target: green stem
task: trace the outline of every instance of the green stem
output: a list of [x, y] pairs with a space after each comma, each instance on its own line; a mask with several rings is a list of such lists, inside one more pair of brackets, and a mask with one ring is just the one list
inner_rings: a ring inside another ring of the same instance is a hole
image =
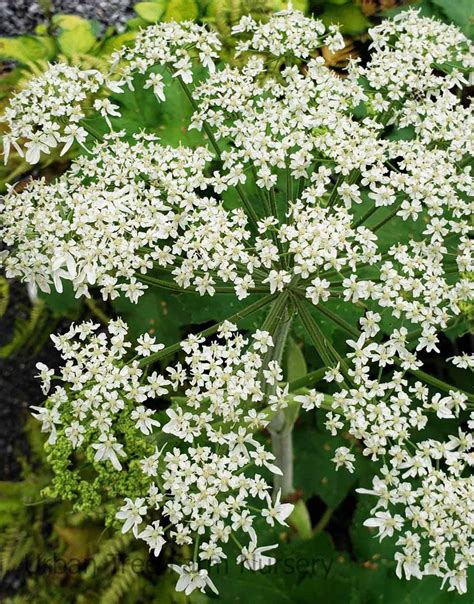
[[321, 532], [325, 529], [331, 518], [333, 513], [334, 513], [335, 508], [329, 507], [327, 507], [327, 508], [319, 520], [314, 529], [314, 534], [317, 534]]
[[326, 345], [327, 342], [323, 334], [301, 301], [296, 298], [296, 304], [301, 320], [311, 339], [318, 353], [321, 357], [323, 361], [327, 366], [331, 366], [334, 364], [334, 360], [331, 356]]
[[326, 366], [332, 366], [335, 361], [341, 363], [341, 369], [344, 371], [345, 364], [343, 360], [328, 340], [306, 307], [304, 298], [295, 297], [295, 303], [297, 307], [300, 318], [312, 341], [318, 353], [321, 357]]
[[[198, 292], [194, 289], [182, 287], [173, 282], [156, 278], [144, 274], [136, 273], [135, 275], [137, 279], [151, 285], [165, 289], [185, 293], [198, 294]], [[228, 286], [216, 286], [212, 286], [217, 294], [222, 294], [235, 293], [235, 288]], [[262, 287], [257, 287], [247, 290], [251, 293], [267, 293], [269, 288]]]
[[[274, 497], [280, 491], [283, 498], [294, 491], [293, 480], [293, 444], [292, 433], [297, 414], [287, 414], [288, 409], [278, 411], [271, 421], [268, 428], [272, 438], [272, 450], [275, 457], [275, 462], [282, 472], [282, 475], [275, 474], [273, 479], [274, 489]], [[287, 306], [288, 296], [281, 296], [284, 306], [280, 311], [281, 302], [277, 308], [277, 300], [273, 306], [276, 307], [275, 316], [280, 315], [280, 320], [276, 323], [272, 334], [274, 345], [265, 358], [263, 366], [268, 366], [269, 361], [277, 361], [280, 365], [288, 337], [292, 319]], [[265, 387], [267, 396], [270, 396], [276, 392], [277, 384]]]
[[[253, 207], [245, 195], [245, 194], [239, 182], [235, 187], [235, 188], [251, 221], [255, 226], [259, 219]], [[221, 151], [218, 143], [208, 123], [203, 120], [203, 128], [213, 147], [219, 158], [221, 157]], [[180, 76], [178, 76], [178, 80], [194, 111], [197, 112], [199, 108], [191, 93], [190, 89]]]
[[[262, 298], [238, 312], [202, 331], [197, 334], [200, 337], [207, 337], [216, 333], [222, 324], [227, 321], [232, 322], [236, 322], [256, 312], [274, 300], [276, 296], [275, 294], [270, 294]], [[163, 349], [147, 357], [140, 360], [139, 365], [141, 367], [145, 367], [166, 357], [179, 351], [181, 347], [181, 342], [178, 342]]]
[[99, 142], [103, 142], [103, 137], [87, 124], [85, 119], [81, 120], [80, 120], [79, 124], [97, 141]]
[[344, 177], [341, 171], [338, 175], [328, 201], [327, 206], [329, 208], [332, 206], [335, 201], [337, 197], [337, 193], [339, 188], [344, 181]]
[[289, 295], [288, 291], [285, 291], [279, 294], [273, 294], [273, 297], [276, 298], [260, 330], [267, 331], [272, 334], [276, 332], [277, 327], [279, 323], [283, 317], [283, 313], [288, 301]]
[[353, 228], [355, 229], [362, 225], [369, 218], [378, 210], [378, 206], [374, 204], [366, 213], [362, 215], [358, 221], [354, 223]]
[[396, 216], [397, 213], [400, 209], [399, 205], [397, 201], [395, 201], [396, 207], [383, 219], [378, 223], [372, 227], [370, 227], [370, 230], [374, 233], [384, 226], [389, 221]]
[[[408, 369], [408, 372], [422, 381], [445, 392], [449, 392], [451, 390], [455, 390], [466, 395], [469, 402], [474, 403], [474, 395], [460, 389], [432, 376], [425, 372], [420, 370]], [[357, 339], [361, 334], [360, 331], [353, 327], [334, 313], [323, 307], [318, 304], [317, 309], [323, 314], [333, 321], [352, 336]], [[397, 365], [401, 365], [401, 360], [396, 358], [394, 360]], [[412, 337], [419, 335], [417, 332], [413, 332]]]
[[[274, 243], [278, 249], [280, 260], [280, 264], [287, 268], [287, 259], [285, 255], [285, 251], [281, 240], [278, 233], [272, 230], [272, 238]], [[271, 213], [278, 221], [278, 213], [276, 199], [275, 190], [273, 186], [270, 191], [270, 203]]]
[[106, 325], [108, 324], [110, 320], [108, 316], [104, 312], [93, 298], [84, 297], [85, 304], [91, 311], [100, 321]]
[[327, 369], [326, 367], [323, 367], [307, 374], [289, 383], [289, 391], [293, 392], [303, 387], [307, 387], [312, 386], [319, 382], [323, 379]]
[[343, 329], [357, 339], [360, 335], [360, 331], [354, 328], [337, 314], [324, 307], [324, 306], [319, 304], [316, 307], [318, 311], [337, 324]]
[[[474, 403], [474, 395], [471, 394], [459, 388], [449, 384], [439, 379], [434, 377], [427, 373], [421, 370], [408, 369], [407, 371], [422, 381], [438, 389], [448, 393], [451, 391], [456, 391], [466, 395], [467, 399], [470, 403]], [[395, 363], [400, 364], [400, 360], [397, 359]]]

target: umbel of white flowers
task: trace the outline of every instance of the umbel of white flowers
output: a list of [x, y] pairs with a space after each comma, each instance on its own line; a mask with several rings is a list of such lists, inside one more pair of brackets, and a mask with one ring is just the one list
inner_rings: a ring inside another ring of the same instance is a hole
[[[43, 407], [33, 407], [35, 417], [42, 422], [43, 430], [49, 433], [49, 444], [54, 445], [59, 437], [65, 437], [71, 445], [71, 456], [82, 450], [94, 450], [93, 464], [109, 463], [119, 472], [136, 456], [132, 446], [142, 434], [147, 436], [160, 425], [147, 402], [170, 393], [185, 385], [183, 404], [175, 404], [167, 409], [167, 422], [162, 427], [163, 432], [175, 437], [172, 445], [166, 446], [139, 460], [145, 489], [139, 497], [127, 498], [115, 516], [123, 522], [123, 533], [132, 530], [136, 538], [145, 540], [156, 557], [169, 537], [179, 546], [194, 545], [194, 561], [190, 564], [171, 567], [181, 575], [176, 588], [190, 593], [195, 587], [214, 587], [205, 569], [197, 567], [204, 560], [212, 566], [227, 558], [221, 546], [233, 538], [239, 549], [238, 562], [248, 569], [258, 570], [277, 560], [263, 554], [278, 545], [258, 547], [254, 523], [256, 510], [272, 527], [277, 522], [284, 525], [293, 508], [293, 504], [281, 502], [279, 494], [273, 502], [269, 494], [270, 487], [258, 470], [266, 469], [273, 473], [281, 473], [271, 454], [254, 437], [254, 432], [268, 425], [267, 412], [256, 412], [256, 406], [264, 400], [264, 384], [281, 377], [281, 370], [275, 362], [262, 372], [262, 355], [274, 344], [268, 332], [258, 331], [253, 335], [251, 343], [236, 331], [236, 326], [226, 322], [219, 328], [217, 341], [203, 346], [204, 338], [192, 336], [180, 344], [186, 355], [184, 363], [166, 368], [166, 377], [155, 372], [148, 375], [139, 361], [164, 348], [147, 334], [139, 338], [134, 350], [136, 359], [125, 364], [124, 360], [131, 345], [126, 339], [127, 327], [120, 319], [109, 323], [106, 334], [100, 331], [100, 326], [90, 322], [71, 327], [67, 333], [52, 338], [66, 363], [60, 372], [66, 388], [57, 385]], [[52, 370], [41, 364], [39, 368], [45, 395], [50, 390]]]
[[[371, 489], [363, 491], [379, 497], [367, 526], [378, 527], [380, 538], [400, 532], [397, 573], [406, 577], [439, 576], [450, 590], [466, 591], [467, 568], [472, 565], [473, 529], [472, 435], [460, 429], [443, 443], [422, 436], [430, 417], [473, 421], [473, 399], [455, 389], [433, 393], [440, 383], [421, 372], [420, 352], [438, 352], [439, 334], [472, 300], [472, 243], [469, 239], [472, 185], [469, 161], [473, 146], [473, 115], [458, 94], [473, 65], [472, 45], [458, 29], [408, 11], [372, 29], [372, 54], [366, 66], [351, 60], [343, 78], [326, 67], [317, 49], [326, 44], [334, 51], [344, 45], [339, 33], [290, 9], [261, 24], [246, 16], [233, 30], [237, 39], [235, 67], [218, 63], [221, 42], [214, 32], [193, 23], [155, 25], [139, 33], [133, 46], [116, 52], [109, 74], [56, 64], [13, 98], [6, 111], [5, 160], [11, 147], [33, 164], [52, 151], [78, 144], [86, 151], [56, 182], [34, 181], [18, 195], [13, 189], [1, 201], [0, 235], [8, 247], [1, 258], [8, 277], [18, 277], [47, 291], [69, 279], [77, 295], [89, 296], [91, 287], [98, 288], [105, 301], [123, 294], [135, 303], [147, 287], [158, 286], [212, 296], [231, 291], [241, 300], [253, 293], [291, 297], [306, 327], [311, 325], [311, 305], [348, 333], [349, 356], [342, 360], [329, 342], [321, 346], [316, 325], [311, 335], [327, 369], [325, 379], [338, 387], [325, 421], [332, 434], [343, 430], [362, 443], [363, 454], [385, 463]], [[55, 340], [67, 360], [62, 377], [70, 389], [58, 388], [37, 412], [53, 446], [57, 435], [94, 452], [95, 463], [111, 464], [117, 472], [130, 457], [114, 428], [115, 417], [124, 415], [129, 429], [146, 435], [159, 426], [146, 402], [191, 377], [184, 407], [171, 406], [164, 429], [181, 441], [177, 451], [158, 451], [142, 462], [151, 490], [127, 501], [117, 516], [158, 554], [166, 537], [161, 518], [171, 524], [170, 537], [181, 544], [197, 543], [194, 561], [177, 569], [181, 590], [213, 588], [200, 560], [219, 561], [224, 556], [218, 542], [245, 536], [248, 544], [240, 547], [239, 561], [253, 570], [274, 561], [257, 543], [247, 498], [261, 499], [263, 516], [284, 522], [290, 508], [270, 501], [263, 479], [242, 472], [244, 459], [277, 472], [271, 456], [251, 435], [269, 419], [260, 415], [265, 407], [272, 413], [284, 410], [289, 398], [277, 363], [261, 360], [273, 334], [260, 333], [247, 351], [241, 335], [221, 333], [226, 343], [200, 348], [201, 341], [184, 344], [189, 370], [177, 366], [168, 377], [142, 374], [139, 361], [124, 362], [126, 329], [120, 322], [110, 325], [111, 344], [88, 323]], [[207, 146], [194, 149], [165, 146], [151, 133], [128, 135], [120, 130], [120, 107], [109, 98], [137, 85], [135, 76], [140, 73], [160, 104], [166, 100], [167, 85], [182, 85], [194, 107], [190, 127], [206, 132]], [[359, 328], [348, 324], [325, 304], [333, 298], [360, 310]], [[104, 118], [110, 132], [94, 144], [87, 132], [90, 107]], [[322, 407], [323, 393], [311, 390], [293, 398], [304, 410]], [[354, 470], [355, 454], [347, 446], [337, 449], [335, 464]], [[136, 353], [142, 357], [159, 346], [143, 335]], [[473, 355], [461, 354], [452, 361], [465, 370], [474, 367]], [[229, 210], [222, 199], [228, 191], [241, 200], [240, 207]], [[396, 219], [399, 239], [386, 237], [385, 224]], [[217, 431], [212, 422], [223, 414], [228, 431]], [[204, 76], [195, 81], [193, 66], [200, 62]], [[208, 467], [219, 468], [218, 483], [212, 481]], [[214, 404], [202, 408], [203, 397]]]

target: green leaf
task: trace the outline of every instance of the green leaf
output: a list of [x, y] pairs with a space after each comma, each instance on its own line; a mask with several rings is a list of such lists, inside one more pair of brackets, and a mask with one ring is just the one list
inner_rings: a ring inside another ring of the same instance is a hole
[[362, 562], [368, 561], [372, 560], [394, 568], [395, 565], [393, 556], [396, 550], [395, 543], [398, 538], [395, 534], [392, 538], [386, 538], [380, 541], [375, 536], [377, 532], [376, 530], [363, 525], [365, 520], [371, 517], [370, 511], [373, 506], [375, 501], [373, 497], [365, 495], [358, 497], [358, 502], [350, 530], [351, 539], [355, 556]]
[[48, 33], [48, 27], [46, 23], [39, 23], [34, 29], [34, 33], [41, 36], [49, 34]]
[[74, 15], [55, 15], [52, 19], [52, 24], [59, 28], [57, 39], [58, 44], [61, 51], [65, 56], [70, 57], [79, 54], [87, 54], [97, 42], [93, 25], [90, 21]]
[[160, 289], [150, 288], [139, 299], [138, 303], [134, 304], [124, 297], [116, 298], [112, 303], [114, 310], [128, 323], [130, 339], [134, 340], [140, 335], [147, 332], [156, 337], [158, 342], [168, 345], [180, 340], [180, 327], [186, 324], [187, 319], [177, 301], [178, 295]]
[[50, 293], [39, 292], [38, 297], [45, 302], [46, 306], [57, 316], [67, 316], [74, 319], [82, 305], [81, 299], [76, 298], [74, 292], [71, 282], [63, 280], [62, 283], [64, 292], [60, 293], [53, 289]]
[[451, 21], [461, 29], [463, 33], [472, 38], [474, 34], [474, 4], [473, 0], [432, 0], [432, 3], [439, 7], [450, 21]]
[[151, 2], [140, 2], [134, 5], [134, 10], [141, 18], [150, 23], [154, 23], [158, 21], [162, 16], [165, 11], [166, 5], [166, 0], [158, 0]]
[[0, 58], [12, 59], [23, 64], [36, 61], [45, 60], [51, 60], [54, 56], [54, 42], [52, 38], [48, 36], [30, 36], [26, 35], [13, 38], [0, 38]]
[[406, 127], [400, 128], [393, 131], [386, 137], [389, 140], [397, 141], [398, 140], [413, 140], [416, 136], [414, 126], [408, 126]]
[[135, 31], [139, 30], [148, 25], [148, 22], [143, 19], [139, 17], [132, 17], [134, 18], [129, 19], [126, 24], [128, 30], [131, 30]]
[[291, 338], [289, 338], [286, 351], [286, 381], [291, 382], [304, 376], [307, 372], [307, 368], [306, 361], [300, 346]]
[[[411, 239], [418, 240], [420, 236], [426, 227], [426, 223], [424, 219], [424, 215], [422, 212], [416, 220], [404, 220], [398, 216], [394, 216], [387, 221], [382, 227], [377, 230], [377, 235], [381, 253], [385, 252], [390, 246], [407, 241]], [[365, 225], [370, 229], [375, 227], [387, 217], [394, 212], [396, 206], [380, 207], [377, 212], [366, 221]]]
[[127, 45], [135, 40], [138, 31], [126, 31], [124, 33], [110, 37], [104, 41], [101, 47], [101, 54], [111, 54], [116, 50], [120, 49], [122, 46]]
[[[180, 294], [176, 299], [182, 311], [187, 318], [187, 323], [195, 324], [199, 325], [204, 323], [221, 321], [227, 317], [236, 313], [258, 300], [260, 296], [252, 295], [243, 300], [238, 300], [234, 294], [218, 294], [212, 297], [208, 296], [201, 297], [195, 294]], [[248, 328], [261, 323], [260, 319], [262, 315], [259, 313], [238, 324], [243, 328]]]
[[353, 4], [346, 4], [342, 6], [328, 5], [320, 17], [323, 22], [327, 25], [333, 24], [337, 24], [341, 26], [340, 33], [351, 35], [357, 35], [365, 32], [370, 26], [370, 22], [361, 11], [359, 7]]
[[[267, 553], [277, 560], [276, 564], [256, 572], [248, 571], [234, 562], [237, 553], [235, 549], [227, 552], [228, 558], [225, 565], [210, 568], [210, 575], [219, 591], [218, 601], [228, 604], [241, 604], [249, 601], [253, 604], [313, 604], [320, 601], [328, 604], [338, 601], [342, 604], [349, 604], [347, 585], [348, 579], [341, 581], [339, 573], [333, 572], [336, 565], [336, 553], [329, 537], [324, 533], [307, 540], [295, 539], [287, 543], [280, 543], [278, 548]], [[258, 526], [256, 530], [259, 537], [259, 544], [277, 543], [278, 539], [267, 535], [261, 540], [262, 532]], [[341, 599], [336, 601], [334, 594]], [[314, 596], [321, 593], [321, 598]]]
[[169, 0], [168, 6], [164, 15], [163, 21], [178, 21], [193, 20], [197, 18], [199, 14], [199, 10], [195, 0]]
[[[166, 71], [162, 73], [165, 87], [166, 101], [162, 102], [158, 101], [151, 88], [144, 89], [146, 77], [138, 74], [134, 79], [134, 90], [132, 91], [126, 88], [122, 94], [115, 94], [110, 97], [114, 103], [119, 105], [122, 117], [111, 119], [112, 123], [119, 129], [123, 129], [130, 135], [143, 129], [153, 132], [159, 136], [162, 144], [174, 146], [181, 144], [190, 147], [194, 147], [204, 144], [203, 134], [196, 130], [188, 130], [192, 109], [178, 81]], [[103, 118], [97, 117], [90, 120], [90, 125], [98, 134], [102, 135], [109, 131]], [[203, 72], [203, 70], [195, 70], [196, 81]]]
[[305, 500], [317, 495], [329, 506], [334, 508], [341, 503], [353, 486], [357, 478], [356, 474], [351, 474], [343, 468], [337, 471], [332, 461], [337, 447], [348, 445], [347, 441], [340, 437], [332, 437], [327, 431], [323, 432], [315, 427], [304, 426], [294, 431], [295, 486], [296, 490], [303, 490]]

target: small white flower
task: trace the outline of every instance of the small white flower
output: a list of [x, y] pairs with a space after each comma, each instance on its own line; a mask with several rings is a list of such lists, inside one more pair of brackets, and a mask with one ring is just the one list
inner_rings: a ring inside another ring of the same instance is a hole
[[399, 531], [404, 521], [401, 516], [397, 514], [393, 516], [388, 512], [379, 511], [375, 513], [375, 516], [364, 521], [363, 525], [372, 528], [378, 528], [379, 530], [377, 535], [380, 541], [387, 536], [392, 536], [395, 530]]
[[312, 389], [306, 394], [294, 396], [294, 401], [300, 403], [303, 409], [307, 411], [314, 409], [320, 408], [324, 401], [324, 394]]
[[353, 473], [355, 468], [354, 467], [355, 456], [353, 455], [347, 447], [338, 447], [335, 451], [335, 455], [332, 461], [334, 461], [336, 465], [336, 470], [343, 466], [351, 473]]
[[154, 426], [159, 427], [160, 423], [156, 420], [151, 417], [154, 412], [150, 409], [146, 409], [143, 405], [137, 406], [137, 408], [133, 410], [130, 416], [132, 420], [137, 420], [135, 425], [143, 434], [148, 435], [152, 432]]
[[182, 566], [171, 564], [168, 566], [180, 575], [176, 587], [176, 591], [180, 592], [183, 591], [188, 597], [195, 589], [199, 589], [203, 593], [208, 586], [215, 594], [218, 594], [217, 589], [208, 574], [207, 570], [203, 569], [199, 569], [197, 563], [191, 562]]
[[154, 556], [157, 557], [160, 555], [162, 548], [166, 541], [163, 537], [164, 533], [164, 529], [160, 525], [159, 521], [154, 521], [151, 525], [147, 525], [143, 531], [138, 534], [138, 538], [144, 540], [148, 545], [151, 551], [153, 551]]
[[158, 352], [164, 348], [164, 344], [156, 343], [156, 339], [147, 333], [145, 333], [137, 338], [137, 344], [138, 344], [135, 348], [137, 354], [143, 357], [149, 356], [152, 353]]
[[129, 498], [125, 498], [125, 503], [116, 514], [117, 519], [125, 521], [122, 527], [122, 533], [125, 533], [132, 529], [134, 536], [138, 538], [138, 527], [143, 521], [143, 516], [145, 516], [147, 512], [147, 508], [144, 498], [137, 498], [133, 501]]
[[109, 460], [115, 469], [119, 471], [123, 468], [117, 456], [126, 457], [126, 454], [123, 450], [123, 445], [117, 442], [116, 437], [111, 434], [102, 433], [99, 438], [99, 443], [92, 444], [92, 446], [96, 451], [94, 458], [95, 461], [102, 461]]
[[248, 547], [244, 546], [241, 551], [241, 552], [237, 558], [237, 563], [242, 564], [248, 570], [258, 571], [268, 566], [274, 565], [276, 562], [276, 558], [265, 555], [265, 552], [272, 550], [278, 547], [278, 544], [260, 547], [258, 547], [255, 542], [250, 542]]
[[39, 378], [42, 382], [41, 389], [45, 395], [49, 392], [51, 383], [51, 379], [54, 374], [54, 370], [48, 368], [43, 362], [38, 362], [36, 365], [36, 369], [38, 369], [40, 373], [35, 377]]
[[294, 508], [294, 505], [290, 503], [280, 503], [281, 495], [281, 490], [279, 490], [272, 506], [270, 497], [269, 499], [269, 508], [262, 511], [262, 516], [267, 520], [265, 521], [273, 527], [276, 519], [280, 524], [287, 526], [285, 521], [292, 512]]

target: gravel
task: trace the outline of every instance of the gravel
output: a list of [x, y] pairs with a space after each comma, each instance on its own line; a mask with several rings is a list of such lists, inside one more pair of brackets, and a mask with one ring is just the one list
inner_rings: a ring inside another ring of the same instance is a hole
[[73, 14], [99, 21], [103, 26], [114, 25], [119, 29], [123, 28], [127, 19], [133, 16], [133, 0], [54, 0], [50, 3], [31, 0], [0, 0], [0, 36], [13, 36], [33, 31], [36, 25], [46, 20], [47, 14], [42, 7], [48, 4], [52, 4], [51, 13]]

